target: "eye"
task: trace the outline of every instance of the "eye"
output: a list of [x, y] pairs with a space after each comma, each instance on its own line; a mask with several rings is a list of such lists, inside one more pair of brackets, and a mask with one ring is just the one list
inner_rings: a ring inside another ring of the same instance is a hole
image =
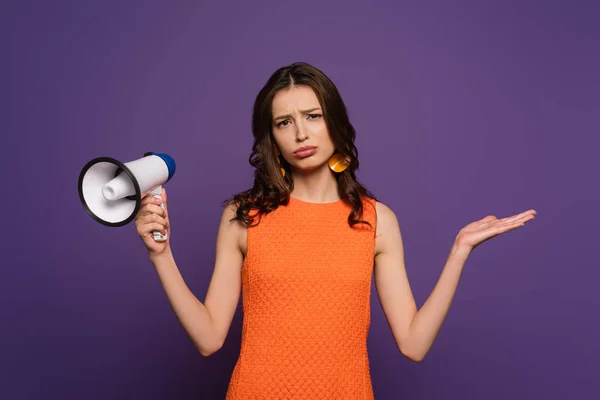
[[290, 121], [287, 120], [286, 120], [279, 122], [277, 125], [277, 127], [288, 126], [286, 125], [282, 125], [285, 123]]
[[309, 114], [309, 117], [312, 118], [316, 118], [321, 117], [321, 114]]

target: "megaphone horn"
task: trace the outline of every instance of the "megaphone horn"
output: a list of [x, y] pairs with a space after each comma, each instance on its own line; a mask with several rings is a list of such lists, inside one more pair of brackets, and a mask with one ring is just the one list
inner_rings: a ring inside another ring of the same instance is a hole
[[[141, 201], [146, 195], [151, 195], [161, 199], [162, 186], [172, 178], [175, 172], [176, 164], [172, 157], [163, 153], [147, 152], [142, 158], [125, 163], [110, 157], [101, 157], [95, 158], [85, 164], [80, 173], [78, 181], [78, 189], [80, 200], [88, 214], [96, 221], [106, 226], [115, 227], [123, 226], [131, 222], [139, 212]], [[163, 241], [167, 239], [167, 235], [163, 235], [158, 231], [153, 231], [153, 238], [158, 241]]]

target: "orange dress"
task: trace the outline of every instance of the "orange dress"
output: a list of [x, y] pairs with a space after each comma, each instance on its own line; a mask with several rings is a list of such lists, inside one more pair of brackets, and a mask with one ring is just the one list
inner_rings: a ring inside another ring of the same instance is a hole
[[248, 399], [374, 399], [367, 350], [367, 340], [370, 324], [370, 296], [374, 257], [376, 220], [375, 203], [372, 199], [364, 199], [363, 220], [369, 221], [373, 227], [359, 223], [352, 229], [346, 220], [352, 208], [341, 200], [331, 203], [311, 203], [290, 197], [290, 202], [263, 216], [258, 226], [248, 227], [248, 247], [242, 270], [243, 327], [240, 355], [234, 368], [226, 396], [227, 400]]

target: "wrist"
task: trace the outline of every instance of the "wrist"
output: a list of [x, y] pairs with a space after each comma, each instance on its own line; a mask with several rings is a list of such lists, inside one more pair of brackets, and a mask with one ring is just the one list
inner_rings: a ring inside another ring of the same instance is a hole
[[159, 253], [150, 252], [148, 253], [150, 261], [154, 263], [159, 262], [163, 260], [169, 259], [173, 257], [170, 247], [167, 247], [166, 249]]
[[467, 245], [461, 243], [457, 241], [455, 241], [452, 246], [451, 249], [451, 254], [454, 255], [460, 255], [467, 256], [472, 252], [473, 248]]

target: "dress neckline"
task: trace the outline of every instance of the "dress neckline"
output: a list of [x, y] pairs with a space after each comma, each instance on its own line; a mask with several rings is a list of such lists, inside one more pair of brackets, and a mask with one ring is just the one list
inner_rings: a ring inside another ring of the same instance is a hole
[[289, 196], [290, 200], [290, 203], [294, 202], [299, 204], [303, 204], [313, 206], [321, 206], [336, 205], [343, 202], [341, 198], [332, 202], [310, 202], [302, 200], [299, 199], [291, 196]]

